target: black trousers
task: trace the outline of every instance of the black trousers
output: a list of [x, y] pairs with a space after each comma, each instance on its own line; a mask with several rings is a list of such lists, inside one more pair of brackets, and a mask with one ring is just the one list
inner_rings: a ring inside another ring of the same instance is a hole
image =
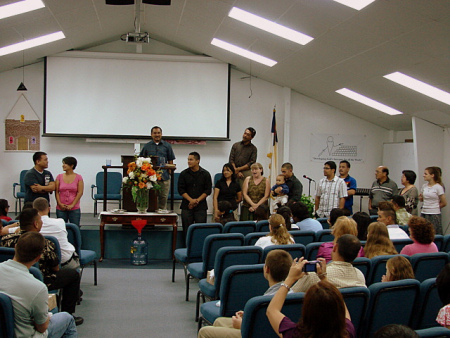
[[64, 311], [74, 315], [75, 309], [79, 297], [80, 283], [81, 277], [76, 269], [64, 269], [56, 272], [56, 279], [52, 280], [50, 284], [47, 284], [49, 290], [53, 290], [62, 289], [62, 298], [61, 307], [60, 311]]
[[183, 229], [184, 247], [186, 247], [186, 243], [188, 227], [192, 224], [195, 223], [206, 223], [207, 219], [207, 211], [206, 209], [198, 210], [194, 208], [195, 209], [182, 209], [181, 211], [182, 225]]

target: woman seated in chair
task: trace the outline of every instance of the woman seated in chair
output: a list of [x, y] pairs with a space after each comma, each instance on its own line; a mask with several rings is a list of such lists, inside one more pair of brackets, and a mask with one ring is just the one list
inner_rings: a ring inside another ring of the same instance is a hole
[[434, 225], [424, 218], [416, 216], [412, 216], [409, 221], [408, 224], [410, 232], [410, 237], [414, 243], [405, 246], [400, 253], [410, 256], [419, 253], [433, 253], [439, 251], [434, 241], [435, 235]]
[[321, 281], [311, 286], [305, 294], [302, 311], [302, 315], [298, 323], [293, 322], [290, 318], [286, 317], [281, 311], [288, 292], [293, 284], [305, 274], [302, 270], [307, 261], [302, 259], [295, 259], [291, 268], [288, 276], [282, 286], [273, 297], [267, 309], [267, 316], [272, 327], [277, 334], [283, 337], [331, 337], [342, 338], [346, 337], [351, 338], [356, 337], [356, 333], [342, 295], [337, 288], [328, 281], [326, 275], [326, 262], [316, 264], [318, 275]]
[[8, 201], [4, 199], [0, 199], [0, 220], [6, 220], [4, 221], [9, 222], [13, 219], [11, 217], [7, 216], [9, 209], [10, 206], [9, 205]]
[[270, 233], [263, 237], [259, 238], [255, 245], [264, 248], [271, 245], [277, 245], [294, 244], [295, 242], [293, 238], [290, 235], [286, 227], [284, 217], [278, 214], [272, 214], [269, 219], [269, 225]]
[[366, 244], [364, 248], [365, 253], [365, 257], [370, 258], [381, 255], [394, 255], [398, 253], [389, 237], [389, 234], [386, 225], [383, 223], [378, 222], [374, 222], [369, 225], [368, 229], [367, 240]]
[[84, 188], [84, 184], [82, 176], [73, 172], [77, 165], [77, 160], [73, 157], [65, 157], [62, 161], [62, 167], [65, 172], [64, 174], [60, 174], [55, 178], [56, 186], [55, 195], [57, 203], [56, 214], [58, 218], [63, 218], [66, 223], [72, 223], [80, 226], [81, 211], [80, 210], [80, 200], [83, 194]]
[[[324, 243], [319, 247], [317, 255], [318, 258], [325, 258], [327, 262], [331, 261], [331, 253], [336, 242], [342, 235], [349, 234], [356, 236], [358, 234], [357, 230], [357, 226], [355, 221], [345, 216], [342, 216], [337, 219], [332, 228], [332, 235], [334, 235], [334, 242], [328, 242]], [[364, 250], [361, 246], [360, 252], [358, 253], [358, 257], [364, 257]]]
[[386, 263], [386, 274], [382, 276], [382, 282], [386, 282], [407, 279], [415, 279], [414, 273], [410, 262], [408, 259], [402, 256], [396, 256], [389, 259]]

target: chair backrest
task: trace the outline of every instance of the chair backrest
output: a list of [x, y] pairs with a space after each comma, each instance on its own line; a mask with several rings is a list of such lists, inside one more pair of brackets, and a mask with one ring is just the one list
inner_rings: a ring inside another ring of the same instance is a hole
[[45, 238], [52, 242], [55, 246], [55, 250], [57, 255], [59, 259], [59, 265], [61, 262], [61, 251], [59, 242], [56, 237], [52, 236], [50, 236], [46, 235]]
[[436, 236], [435, 234], [434, 242], [436, 245], [439, 251], [443, 251], [442, 249], [444, 245], [444, 236], [442, 235], [437, 234]]
[[424, 329], [432, 327], [439, 326], [440, 325], [436, 322], [436, 318], [438, 314], [440, 309], [443, 305], [440, 299], [438, 294], [436, 282], [436, 278], [431, 278], [422, 282], [420, 286], [420, 294], [418, 303], [417, 303], [415, 315], [413, 323], [414, 325], [414, 329]]
[[295, 230], [293, 231], [289, 231], [290, 235], [294, 238], [295, 243], [306, 245], [305, 246], [310, 243], [315, 242], [315, 232], [313, 231], [309, 231]]
[[324, 229], [326, 230], [321, 230], [316, 232], [315, 235], [315, 241], [318, 242], [330, 242], [334, 241], [334, 235], [332, 235], [332, 229]]
[[[241, 329], [242, 338], [258, 338], [262, 337], [269, 338], [278, 336], [272, 328], [266, 314], [267, 308], [273, 296], [259, 296], [251, 299], [245, 304], [244, 313]], [[295, 322], [297, 322], [301, 315], [304, 297], [304, 293], [300, 292], [298, 293], [292, 293], [287, 295], [281, 312]]]
[[363, 274], [366, 280], [366, 285], [371, 273], [372, 263], [371, 259], [364, 257], [357, 257], [352, 263], [352, 264], [354, 267], [359, 269]]
[[214, 268], [215, 260], [216, 255], [218, 250], [223, 247], [230, 246], [243, 246], [244, 240], [244, 235], [239, 233], [231, 233], [229, 234], [216, 234], [208, 235], [205, 239], [202, 256], [203, 266], [203, 270], [206, 277], [206, 272]]
[[66, 229], [68, 233], [68, 241], [74, 246], [77, 253], [80, 257], [81, 249], [82, 239], [80, 230], [78, 226], [74, 224], [70, 223], [66, 223]]
[[[368, 280], [366, 280], [366, 285], [369, 285], [374, 283], [381, 282], [381, 279], [384, 274], [385, 276], [386, 270], [386, 264], [387, 260], [397, 255], [381, 255], [372, 258], [371, 261], [372, 262], [370, 276]], [[410, 259], [409, 256], [403, 255], [401, 255], [408, 259]]]
[[409, 237], [410, 235], [409, 226], [407, 225], [399, 225], [400, 228], [406, 232]]
[[267, 220], [262, 220], [256, 223], [256, 231], [259, 232], [268, 232], [270, 231], [269, 226], [269, 221]]
[[317, 255], [319, 248], [324, 242], [314, 242], [306, 245], [306, 254], [305, 258], [308, 260], [315, 260], [317, 257]]
[[418, 334], [419, 337], [424, 338], [435, 338], [450, 337], [450, 330], [444, 327], [435, 327], [431, 328], [418, 330], [414, 331]]
[[13, 248], [5, 247], [1, 247], [0, 245], [0, 262], [3, 262], [8, 260], [9, 259], [13, 259], [15, 253], [15, 249]]
[[255, 245], [255, 244], [259, 238], [263, 237], [269, 234], [269, 232], [254, 232], [245, 235], [244, 245]]
[[449, 252], [450, 250], [450, 233], [449, 235], [445, 235], [444, 238], [443, 243], [443, 247], [441, 249], [442, 252]]
[[393, 239], [392, 242], [394, 245], [394, 246], [398, 253], [402, 252], [401, 251], [404, 247], [405, 246], [413, 243], [414, 242], [410, 239]]
[[[367, 312], [367, 308], [369, 303], [370, 296], [370, 292], [368, 288], [364, 287], [350, 287], [348, 288], [343, 288], [339, 289], [343, 297], [351, 317], [351, 320], [354, 326], [357, 333], [362, 329], [362, 324]], [[357, 335], [360, 336], [360, 334]]]
[[31, 266], [29, 270], [30, 274], [31, 274], [37, 279], [43, 282], [43, 277], [42, 273], [39, 269], [39, 268], [32, 266]]
[[234, 265], [227, 268], [223, 272], [219, 296], [221, 301], [220, 306], [220, 316], [231, 317], [239, 310], [243, 310], [247, 301], [256, 296], [263, 295], [269, 287], [268, 281], [264, 277], [263, 269], [265, 264], [254, 264], [252, 265]]
[[216, 298], [218, 298], [222, 280], [222, 275], [226, 268], [236, 265], [247, 265], [260, 264], [262, 260], [263, 254], [263, 250], [261, 247], [251, 246], [229, 246], [221, 248], [217, 251], [214, 266], [214, 273], [215, 281], [214, 285], [216, 294]]
[[320, 223], [321, 223], [323, 229], [329, 229], [330, 227], [329, 222], [328, 224], [328, 219], [326, 218], [317, 218], [316, 220]]
[[25, 194], [26, 190], [25, 185], [25, 181], [24, 181], [26, 173], [29, 171], [27, 170], [22, 170], [20, 173], [20, 192]]
[[[181, 173], [174, 173], [174, 194], [173, 199], [176, 200], [182, 200], [183, 198], [178, 192], [178, 181], [180, 174]], [[171, 199], [171, 193], [169, 188], [169, 194], [168, 199]]]
[[[122, 186], [122, 174], [118, 172], [108, 172], [107, 175], [107, 183], [108, 185], [107, 190], [107, 194], [120, 194]], [[96, 178], [97, 194], [103, 194], [104, 190], [104, 185], [103, 187], [104, 179], [104, 172], [102, 171], [97, 173]]]
[[14, 338], [14, 311], [11, 299], [5, 293], [0, 293], [0, 331], [1, 337], [10, 338]]
[[389, 324], [402, 324], [407, 326], [411, 325], [413, 314], [416, 309], [414, 305], [419, 296], [420, 288], [420, 283], [414, 279], [404, 279], [399, 281], [375, 283], [369, 286], [370, 296], [369, 305], [365, 322], [365, 334], [360, 336], [370, 337], [380, 328]]
[[222, 177], [222, 173], [216, 173], [214, 176], [214, 180], [213, 184], [214, 182], [214, 187], [221, 178]]
[[370, 215], [370, 218], [371, 222], [376, 222], [378, 218], [378, 215]]
[[262, 262], [265, 262], [265, 260], [269, 252], [273, 250], [280, 249], [286, 251], [291, 255], [293, 259], [298, 258], [305, 257], [306, 252], [306, 248], [303, 244], [299, 244], [295, 243], [297, 244], [277, 245], [271, 245], [264, 248], [264, 251], [263, 258]]
[[415, 274], [415, 278], [421, 282], [429, 278], [433, 278], [437, 276], [444, 266], [448, 263], [449, 259], [449, 254], [442, 252], [438, 252], [434, 253], [423, 253], [415, 254], [411, 256], [411, 263]]
[[231, 221], [233, 222], [228, 222], [224, 225], [223, 229], [223, 233], [240, 233], [244, 235], [244, 236], [249, 233], [255, 232], [256, 230], [256, 226], [255, 222], [251, 221]]
[[195, 223], [188, 227], [186, 243], [188, 262], [190, 258], [200, 258], [202, 257], [204, 242], [207, 236], [214, 234], [218, 234], [222, 233], [223, 228], [220, 223]]

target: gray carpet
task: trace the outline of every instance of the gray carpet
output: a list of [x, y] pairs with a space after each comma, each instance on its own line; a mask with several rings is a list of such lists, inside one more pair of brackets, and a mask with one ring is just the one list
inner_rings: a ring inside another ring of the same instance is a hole
[[81, 305], [77, 306], [76, 315], [84, 317], [84, 324], [77, 327], [80, 337], [125, 337], [129, 336], [142, 337], [197, 337], [197, 324], [194, 320], [195, 310], [195, 298], [198, 288], [196, 283], [191, 283], [190, 302], [184, 301], [185, 293], [184, 273], [182, 269], [176, 269], [176, 283], [171, 283], [171, 269], [135, 269], [105, 268], [101, 267], [98, 271], [98, 286], [93, 286], [93, 268], [86, 268], [83, 274], [81, 287], [84, 293]]

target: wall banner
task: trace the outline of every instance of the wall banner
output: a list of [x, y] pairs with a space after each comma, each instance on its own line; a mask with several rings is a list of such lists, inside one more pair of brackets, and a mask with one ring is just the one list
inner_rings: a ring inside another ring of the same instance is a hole
[[333, 161], [338, 162], [345, 159], [351, 163], [365, 163], [366, 135], [353, 135], [331, 134], [311, 134], [310, 143], [310, 161], [319, 162]]

